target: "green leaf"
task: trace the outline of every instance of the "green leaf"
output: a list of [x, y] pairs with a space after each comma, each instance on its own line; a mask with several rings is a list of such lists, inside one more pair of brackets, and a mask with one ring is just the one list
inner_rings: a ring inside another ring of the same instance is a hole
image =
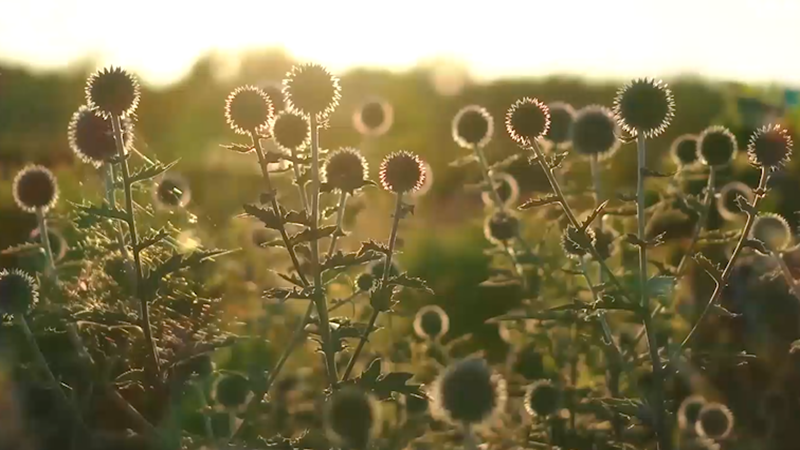
[[656, 276], [649, 279], [647, 283], [648, 289], [647, 289], [650, 296], [668, 299], [671, 298], [675, 288], [676, 282], [675, 277], [667, 276]]
[[29, 242], [12, 246], [0, 251], [0, 255], [16, 255], [36, 251], [42, 247], [40, 243], [33, 242]]
[[138, 250], [141, 251], [147, 249], [147, 248], [160, 242], [170, 234], [163, 228], [156, 230], [152, 230], [147, 233], [142, 239], [139, 243]]
[[706, 257], [700, 253], [696, 253], [693, 257], [696, 263], [708, 273], [717, 283], [721, 283], [722, 279], [722, 274], [718, 266], [714, 264]]
[[745, 239], [743, 243], [743, 247], [747, 248], [751, 248], [755, 250], [759, 253], [763, 255], [769, 255], [772, 253], [766, 246], [763, 241], [758, 239], [752, 238], [750, 239]]
[[321, 265], [321, 271], [340, 268], [344, 268], [361, 265], [369, 262], [381, 259], [385, 256], [375, 251], [368, 251], [360, 255], [357, 252], [347, 253], [346, 254], [339, 250], [324, 261]]
[[317, 229], [315, 234], [313, 229], [309, 228], [290, 237], [290, 241], [293, 246], [297, 245], [302, 243], [309, 242], [329, 236], [337, 229], [337, 225], [332, 225], [326, 226]]
[[603, 211], [607, 206], [610, 200], [605, 200], [593, 210], [591, 214], [584, 220], [581, 226], [582, 231], [587, 229], [591, 224]]
[[357, 253], [357, 256], [360, 256], [368, 252], [372, 251], [377, 252], [383, 254], [388, 254], [389, 251], [387, 246], [378, 243], [372, 240], [361, 242], [361, 247]]
[[99, 206], [88, 205], [88, 206], [76, 205], [78, 212], [78, 218], [75, 225], [79, 228], [83, 228], [90, 227], [98, 223], [102, 220], [107, 219], [117, 220], [127, 222], [128, 218], [128, 214], [124, 211], [111, 207], [106, 204]]
[[374, 386], [381, 374], [381, 358], [377, 357], [369, 365], [367, 369], [361, 374], [358, 380], [358, 384], [368, 389], [372, 388]]
[[417, 290], [421, 290], [426, 292], [430, 294], [434, 294], [433, 290], [429, 287], [423, 279], [414, 277], [409, 277], [407, 273], [404, 272], [397, 276], [389, 278], [386, 284], [389, 286], [400, 286]]
[[262, 208], [255, 205], [244, 204], [243, 207], [245, 213], [256, 218], [262, 222], [266, 228], [276, 230], [281, 230], [282, 227], [281, 218], [274, 213], [274, 211]]
[[180, 270], [197, 266], [214, 258], [227, 254], [232, 252], [225, 250], [203, 250], [194, 252], [187, 254], [173, 253], [173, 255], [153, 268], [150, 273], [144, 281], [144, 290], [146, 298], [153, 298], [158, 288], [159, 283], [167, 276]]
[[254, 150], [254, 147], [247, 145], [237, 144], [233, 143], [235, 144], [220, 145], [220, 147], [240, 153], [245, 154], [250, 152]]
[[278, 300], [282, 302], [291, 299], [308, 299], [312, 296], [304, 290], [296, 287], [291, 288], [275, 288], [269, 289], [264, 292], [264, 298], [270, 299], [274, 299]]
[[145, 166], [132, 174], [131, 175], [129, 180], [131, 185], [133, 184], [151, 179], [165, 172], [174, 166], [180, 160], [176, 160], [165, 165], [159, 162], [155, 162], [154, 164]]

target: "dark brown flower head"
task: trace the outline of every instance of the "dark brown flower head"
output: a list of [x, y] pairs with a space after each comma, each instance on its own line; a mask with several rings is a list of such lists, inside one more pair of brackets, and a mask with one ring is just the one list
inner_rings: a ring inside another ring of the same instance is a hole
[[118, 67], [114, 66], [97, 71], [89, 77], [85, 90], [87, 101], [87, 106], [91, 109], [95, 109], [106, 118], [113, 116], [124, 117], [128, 116], [136, 110], [140, 99], [140, 86], [137, 79], [130, 73]]
[[[518, 201], [520, 190], [519, 185], [516, 179], [510, 174], [503, 172], [492, 172], [491, 178], [492, 177], [494, 188], [497, 192], [501, 200], [505, 206], [510, 206]], [[486, 191], [482, 191], [482, 197], [483, 203], [488, 206], [495, 206], [493, 198], [490, 192]]]
[[327, 400], [324, 417], [325, 419], [326, 433], [337, 447], [350, 448], [357, 450], [362, 450], [367, 448], [371, 439], [377, 434], [380, 417], [380, 411], [375, 400], [370, 394], [359, 388], [352, 386], [347, 386], [333, 393]]
[[591, 105], [580, 109], [576, 115], [571, 129], [572, 147], [577, 153], [588, 156], [596, 155], [603, 159], [611, 156], [620, 147], [619, 134], [619, 128], [611, 110], [599, 105]]
[[353, 124], [357, 131], [363, 135], [374, 136], [384, 135], [390, 129], [393, 122], [394, 115], [392, 105], [385, 101], [380, 99], [372, 99], [363, 103], [355, 112], [353, 116]]
[[[96, 110], [92, 110], [85, 106], [81, 106], [73, 115], [70, 121], [68, 129], [68, 136], [69, 144], [74, 153], [85, 163], [98, 167], [112, 160], [117, 154], [117, 150], [111, 120], [105, 117]], [[123, 138], [126, 153], [130, 149], [133, 139], [133, 129], [131, 121], [126, 118], [121, 121], [123, 132]]]
[[186, 206], [189, 202], [191, 198], [191, 191], [187, 180], [181, 176], [172, 173], [165, 176], [156, 184], [154, 192], [154, 199], [159, 206], [168, 209], [181, 208]]
[[618, 90], [614, 109], [617, 119], [624, 130], [633, 135], [641, 133], [648, 138], [659, 136], [669, 125], [674, 115], [675, 106], [672, 92], [664, 82], [650, 78], [634, 79]]
[[399, 151], [391, 154], [384, 158], [381, 164], [379, 173], [381, 184], [384, 189], [400, 194], [416, 191], [422, 187], [425, 181], [427, 175], [424, 162], [416, 154], [405, 151]]
[[698, 158], [701, 163], [708, 166], [716, 168], [720, 168], [725, 166], [733, 160], [738, 149], [736, 138], [727, 128], [720, 126], [711, 126], [703, 131], [700, 135], [697, 142], [697, 148]]
[[531, 416], [538, 417], [546, 417], [551, 416], [561, 410], [562, 394], [558, 387], [549, 380], [540, 380], [527, 387], [524, 404], [526, 410]]
[[227, 98], [225, 106], [225, 115], [228, 125], [238, 134], [248, 134], [261, 131], [268, 127], [273, 118], [273, 106], [267, 94], [259, 88], [249, 85], [236, 88]]
[[238, 408], [246, 403], [251, 393], [250, 381], [245, 376], [234, 373], [229, 373], [218, 378], [214, 386], [214, 397], [217, 402], [227, 408]]
[[572, 127], [576, 112], [571, 105], [563, 102], [555, 102], [548, 105], [551, 120], [549, 130], [544, 136], [545, 140], [558, 147], [566, 147], [572, 139]]
[[793, 146], [793, 141], [787, 130], [779, 125], [771, 124], [760, 128], [751, 137], [747, 149], [748, 157], [752, 165], [759, 167], [770, 168], [774, 169], [782, 167], [789, 161], [792, 154]]
[[723, 219], [728, 220], [733, 220], [745, 214], [739, 207], [736, 202], [736, 198], [741, 195], [751, 204], [755, 196], [753, 190], [745, 184], [737, 181], [733, 181], [726, 184], [721, 190], [716, 200], [717, 205], [717, 209]]
[[549, 108], [542, 102], [535, 98], [525, 97], [516, 101], [508, 110], [506, 116], [506, 128], [511, 138], [520, 145], [525, 146], [530, 146], [533, 141], [547, 134], [550, 126], [550, 115]]
[[466, 148], [483, 147], [490, 141], [494, 130], [494, 123], [493, 118], [485, 108], [477, 105], [469, 105], [458, 111], [453, 120], [451, 126], [453, 138], [459, 146]]
[[6, 270], [0, 270], [0, 313], [9, 315], [20, 314], [24, 315], [28, 313], [38, 301], [39, 294], [37, 285], [35, 281], [32, 277], [21, 271], [15, 269], [10, 271]]
[[14, 199], [18, 206], [24, 211], [32, 213], [40, 209], [45, 212], [54, 206], [58, 199], [59, 192], [55, 177], [50, 170], [45, 167], [38, 165], [30, 165], [18, 172], [13, 181], [13, 193]]
[[779, 214], [769, 213], [761, 213], [756, 218], [751, 229], [750, 238], [756, 239], [764, 243], [766, 249], [772, 252], [779, 252], [785, 250], [791, 245], [792, 239], [792, 231], [786, 219]]
[[484, 234], [487, 240], [495, 244], [505, 244], [519, 235], [520, 225], [520, 221], [515, 215], [508, 211], [497, 211], [486, 218], [484, 225]]
[[697, 420], [702, 409], [706, 404], [706, 400], [701, 396], [695, 394], [684, 399], [679, 408], [678, 413], [678, 421], [679, 427], [683, 430], [689, 430], [694, 432]]
[[365, 159], [358, 150], [351, 148], [341, 148], [331, 153], [328, 157], [322, 169], [322, 177], [325, 181], [330, 189], [340, 191], [351, 193], [365, 185], [368, 181], [368, 165]]
[[415, 332], [420, 338], [433, 340], [437, 339], [446, 334], [449, 329], [449, 317], [445, 311], [440, 307], [436, 305], [427, 305], [418, 310], [413, 323], [413, 328]]
[[577, 228], [569, 224], [564, 230], [561, 237], [561, 245], [568, 257], [580, 258], [589, 254], [596, 241], [594, 229], [590, 227], [586, 228], [585, 232], [582, 232]]
[[273, 136], [277, 145], [287, 150], [295, 151], [308, 144], [310, 140], [310, 132], [308, 120], [300, 114], [294, 111], [287, 109], [279, 113], [276, 117], [273, 124]]
[[319, 120], [324, 120], [338, 105], [341, 95], [341, 90], [338, 78], [334, 76], [323, 66], [312, 63], [294, 65], [283, 82], [283, 92], [286, 103], [307, 117], [313, 115]]
[[734, 425], [734, 416], [727, 406], [717, 403], [707, 403], [700, 411], [695, 424], [697, 434], [702, 437], [705, 437], [716, 441], [726, 439], [732, 432]]
[[504, 407], [507, 397], [505, 380], [498, 374], [494, 372], [483, 359], [471, 358], [455, 363], [442, 372], [432, 386], [430, 394], [432, 398], [431, 411], [435, 418], [444, 419], [455, 424], [478, 424], [488, 419]]
[[670, 150], [671, 157], [676, 165], [681, 168], [689, 168], [695, 166], [698, 161], [698, 136], [693, 134], [684, 134], [675, 139], [672, 143]]

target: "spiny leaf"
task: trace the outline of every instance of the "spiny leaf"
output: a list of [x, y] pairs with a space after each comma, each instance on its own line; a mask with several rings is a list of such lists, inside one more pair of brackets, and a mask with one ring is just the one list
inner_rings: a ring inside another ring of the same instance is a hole
[[163, 228], [161, 228], [157, 230], [150, 230], [142, 239], [139, 243], [138, 248], [139, 251], [145, 250], [145, 249], [160, 242], [170, 234]]
[[642, 174], [646, 177], [662, 178], [666, 178], [673, 177], [675, 173], [670, 173], [660, 172], [646, 167], [642, 169]]
[[254, 150], [254, 147], [247, 145], [237, 144], [233, 143], [235, 144], [220, 145], [220, 147], [240, 153], [248, 153]]
[[584, 220], [581, 226], [581, 231], [586, 230], [591, 223], [600, 215], [607, 206], [610, 200], [605, 200], [593, 210], [591, 214]]
[[367, 369], [362, 373], [358, 379], [358, 384], [368, 389], [372, 388], [374, 386], [381, 374], [381, 358], [377, 357], [369, 365]]
[[301, 289], [294, 287], [291, 288], [275, 288], [269, 289], [264, 292], [264, 298], [270, 299], [274, 299], [278, 300], [282, 302], [291, 299], [310, 299], [310, 294]]
[[282, 209], [283, 217], [285, 223], [291, 223], [308, 226], [311, 226], [311, 221], [308, 215], [304, 212], [297, 211], [293, 210], [288, 211], [288, 212]]
[[392, 286], [400, 286], [418, 290], [424, 291], [430, 294], [434, 294], [433, 290], [427, 286], [426, 282], [423, 279], [414, 277], [409, 277], [407, 273], [405, 272], [397, 276], [392, 277], [387, 281], [387, 285]]
[[275, 230], [280, 230], [282, 227], [281, 219], [274, 211], [266, 209], [253, 205], [244, 204], [243, 208], [246, 214], [250, 215], [260, 220], [267, 228]]
[[42, 247], [40, 243], [29, 242], [12, 246], [0, 251], [0, 255], [14, 255], [38, 250]]
[[156, 265], [144, 281], [146, 298], [152, 298], [158, 288], [160, 281], [169, 275], [180, 270], [197, 266], [214, 258], [220, 256], [230, 253], [228, 250], [203, 250], [194, 252], [187, 254], [175, 253], [170, 257], [164, 261]]
[[344, 253], [340, 250], [339, 250], [324, 261], [321, 265], [321, 270], [325, 270], [350, 267], [360, 265], [383, 258], [383, 255], [374, 251], [368, 251], [360, 255], [356, 252], [348, 253]]
[[550, 158], [549, 167], [552, 169], [558, 168], [566, 158], [569, 152], [565, 151], [563, 152], [557, 153]]
[[75, 224], [80, 228], [89, 227], [98, 223], [103, 219], [109, 219], [123, 221], [127, 222], [128, 218], [127, 213], [119, 209], [113, 208], [106, 204], [99, 206], [85, 206], [77, 205], [78, 213], [79, 217]]
[[553, 194], [550, 194], [543, 197], [532, 198], [528, 200], [522, 204], [517, 208], [520, 210], [524, 210], [532, 208], [551, 204], [559, 201], [557, 196]]
[[722, 279], [722, 274], [717, 265], [713, 264], [709, 259], [700, 253], [696, 253], [693, 257], [696, 263], [708, 273], [717, 283], [721, 283]]
[[751, 248], [755, 250], [759, 253], [763, 255], [770, 255], [771, 251], [767, 248], [763, 241], [753, 238], [745, 239], [743, 243], [743, 247], [747, 248]]
[[521, 158], [521, 155], [517, 153], [508, 157], [489, 166], [489, 170], [494, 172], [504, 170], [508, 168], [515, 162]]
[[735, 200], [736, 205], [744, 212], [749, 215], [757, 215], [758, 212], [742, 193], [737, 193]]
[[175, 161], [165, 164], [158, 162], [143, 167], [139, 170], [130, 175], [130, 183], [133, 184], [151, 179], [165, 172], [177, 164], [179, 160], [175, 160]]
[[301, 281], [296, 275], [292, 274], [291, 276], [283, 273], [277, 272], [276, 272], [278, 276], [279, 276], [283, 279], [299, 287], [303, 287], [303, 285]]
[[372, 251], [377, 252], [383, 254], [388, 254], [389, 251], [387, 246], [378, 243], [373, 240], [368, 240], [370, 241], [365, 241], [361, 243], [361, 247], [357, 253], [357, 256], [361, 256], [367, 252]]
[[337, 225], [332, 225], [326, 226], [317, 229], [315, 234], [313, 229], [309, 228], [290, 237], [290, 241], [293, 246], [302, 243], [306, 242], [310, 242], [314, 240], [329, 236], [337, 229]]

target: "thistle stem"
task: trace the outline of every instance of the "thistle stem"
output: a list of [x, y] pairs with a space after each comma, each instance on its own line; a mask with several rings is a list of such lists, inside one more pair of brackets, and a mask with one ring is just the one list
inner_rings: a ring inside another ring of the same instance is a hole
[[[599, 205], [604, 197], [602, 193], [602, 182], [600, 172], [599, 160], [597, 155], [593, 154], [590, 158], [590, 169], [593, 185], [594, 196], [595, 204]], [[602, 228], [602, 219], [598, 225], [601, 230]]]
[[46, 259], [46, 269], [45, 273], [47, 277], [57, 279], [57, 275], [54, 258], [49, 237], [45, 214], [42, 208], [37, 208], [36, 213], [39, 230], [41, 245], [44, 247]]
[[[117, 204], [116, 197], [115, 176], [114, 165], [110, 163], [105, 165], [104, 175], [105, 193], [106, 201], [110, 207], [116, 209]], [[126, 258], [130, 258], [125, 243], [125, 239], [121, 228], [117, 222], [113, 222], [112, 225], [120, 251], [124, 256]]]
[[142, 292], [143, 275], [138, 238], [135, 222], [132, 193], [131, 189], [132, 185], [124, 144], [120, 117], [114, 114], [111, 119], [117, 150], [117, 155], [120, 160], [120, 167], [122, 172], [126, 212], [126, 221], [128, 226], [136, 276], [136, 295], [140, 302], [140, 316], [141, 324], [146, 340], [153, 369], [154, 380], [160, 385], [161, 371], [157, 348], [153, 337], [149, 314], [149, 306]]
[[336, 229], [331, 237], [327, 255], [329, 259], [333, 254], [336, 248], [337, 241], [340, 234], [343, 233], [343, 223], [348, 193], [345, 191], [341, 191], [337, 212], [337, 216]]
[[[390, 235], [389, 244], [384, 265], [384, 269], [381, 281], [382, 284], [387, 282], [389, 277], [401, 217], [403, 204], [402, 202], [403, 194], [399, 192], [396, 196], [396, 201], [392, 227]], [[379, 309], [375, 308], [369, 320], [367, 327], [362, 335], [352, 356], [347, 366], [342, 379], [343, 382], [348, 380], [358, 358], [364, 347], [369, 336], [373, 330], [378, 317], [380, 313]]]
[[708, 217], [715, 194], [715, 189], [716, 171], [714, 167], [710, 167], [703, 206], [696, 225], [687, 251], [682, 258], [676, 270], [676, 278], [679, 279], [686, 267], [687, 262], [693, 254], [699, 240], [699, 237], [704, 227]]
[[304, 184], [301, 184], [301, 177], [300, 166], [297, 162], [298, 156], [295, 150], [291, 150], [292, 164], [294, 174], [295, 178], [295, 182], [297, 185], [300, 198], [303, 210], [307, 213], [309, 212], [309, 208], [307, 194]]

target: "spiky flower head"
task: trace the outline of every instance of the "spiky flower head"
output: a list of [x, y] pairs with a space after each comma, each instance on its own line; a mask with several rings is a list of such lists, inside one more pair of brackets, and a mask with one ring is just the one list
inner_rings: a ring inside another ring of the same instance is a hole
[[[97, 110], [93, 110], [86, 106], [82, 106], [73, 114], [68, 127], [68, 138], [70, 147], [73, 151], [83, 162], [98, 167], [112, 160], [117, 154], [117, 150], [111, 120], [102, 115]], [[126, 153], [132, 145], [133, 129], [131, 121], [126, 118], [121, 121], [124, 146]]]
[[375, 285], [376, 279], [374, 275], [370, 273], [366, 272], [359, 275], [356, 280], [356, 285], [360, 291], [365, 292], [369, 291]]
[[742, 195], [750, 204], [754, 199], [755, 195], [752, 189], [747, 185], [738, 181], [734, 181], [726, 184], [721, 190], [716, 199], [717, 209], [721, 217], [726, 220], [733, 220], [744, 214], [736, 202], [736, 198]]
[[624, 130], [634, 136], [642, 133], [645, 137], [650, 138], [660, 135], [669, 125], [674, 115], [675, 106], [673, 95], [667, 84], [662, 81], [649, 78], [640, 78], [630, 82], [618, 90], [614, 105], [614, 111], [617, 119]]
[[557, 147], [567, 147], [572, 139], [572, 126], [575, 119], [576, 113], [575, 109], [569, 104], [564, 102], [556, 102], [548, 104], [551, 121], [549, 129], [543, 137], [544, 140]]
[[697, 435], [708, 438], [716, 441], [726, 439], [732, 432], [734, 425], [734, 416], [728, 407], [719, 403], [707, 403], [700, 411], [695, 424]]
[[487, 240], [496, 245], [503, 245], [519, 235], [520, 225], [520, 221], [514, 214], [509, 211], [497, 211], [487, 217], [484, 223], [484, 234]]
[[452, 121], [451, 130], [453, 138], [459, 146], [469, 149], [477, 147], [482, 147], [489, 143], [493, 134], [494, 128], [494, 121], [492, 116], [484, 107], [477, 105], [469, 105], [459, 110]]
[[351, 148], [341, 148], [331, 153], [328, 157], [322, 169], [323, 179], [330, 189], [345, 192], [351, 193], [365, 185], [368, 181], [368, 165], [365, 159], [357, 149]]
[[698, 136], [693, 134], [684, 134], [675, 139], [672, 143], [670, 149], [670, 153], [673, 160], [676, 165], [681, 168], [689, 168], [695, 166], [698, 161]]
[[314, 63], [298, 64], [292, 68], [283, 82], [284, 97], [287, 103], [306, 117], [315, 116], [317, 120], [323, 120], [336, 108], [341, 97], [341, 89], [338, 78], [333, 75], [323, 66]]
[[694, 431], [700, 412], [706, 404], [706, 400], [701, 396], [695, 394], [684, 399], [679, 408], [678, 413], [678, 422], [680, 429]]
[[406, 151], [397, 151], [385, 157], [381, 164], [379, 172], [380, 181], [384, 189], [400, 194], [416, 191], [422, 187], [425, 181], [427, 175], [424, 162], [417, 154]]
[[750, 237], [762, 241], [769, 252], [779, 252], [785, 250], [790, 246], [792, 239], [792, 233], [789, 225], [785, 218], [778, 214], [770, 213], [762, 213], [757, 216], [754, 222], [751, 230]]
[[187, 205], [191, 198], [191, 190], [188, 181], [183, 177], [172, 173], [164, 176], [155, 186], [154, 199], [157, 204], [164, 208], [170, 209], [175, 208], [181, 208]]
[[440, 307], [436, 305], [426, 305], [418, 310], [413, 323], [413, 328], [418, 337], [425, 339], [435, 340], [446, 334], [449, 329], [449, 318], [446, 312]]
[[792, 154], [793, 146], [793, 141], [788, 131], [780, 125], [774, 124], [769, 124], [758, 129], [751, 137], [748, 144], [747, 151], [749, 160], [753, 166], [774, 169], [782, 167], [788, 162]]
[[6, 270], [0, 270], [0, 313], [9, 315], [20, 314], [24, 315], [32, 309], [38, 301], [39, 294], [37, 285], [34, 279], [27, 274], [19, 270], [14, 269], [10, 271]]
[[250, 381], [245, 376], [235, 373], [226, 373], [218, 378], [215, 383], [213, 392], [216, 402], [229, 409], [235, 409], [240, 407], [246, 403], [251, 393]]
[[[513, 176], [504, 172], [492, 172], [491, 177], [493, 181], [494, 188], [503, 204], [507, 207], [512, 205], [518, 201], [520, 191], [519, 184]], [[481, 194], [483, 203], [487, 206], [496, 206], [494, 203], [493, 197], [490, 192], [484, 191]]]
[[595, 155], [603, 159], [611, 156], [620, 147], [619, 132], [619, 127], [613, 113], [609, 108], [599, 105], [589, 105], [579, 110], [576, 114], [571, 130], [572, 146], [575, 151], [583, 155], [590, 156]]
[[245, 135], [254, 132], [258, 132], [263, 130], [268, 127], [273, 118], [274, 111], [273, 106], [267, 94], [261, 89], [251, 85], [245, 85], [237, 88], [227, 97], [225, 105], [225, 116], [228, 124], [235, 133]]
[[346, 386], [332, 394], [326, 402], [324, 416], [326, 433], [336, 446], [346, 448], [352, 448], [358, 450], [366, 449], [370, 441], [377, 433], [380, 420], [380, 410], [374, 398], [368, 393], [358, 387]]
[[272, 133], [276, 144], [282, 148], [291, 151], [295, 151], [308, 144], [310, 140], [310, 130], [308, 122], [300, 113], [288, 109], [280, 112], [275, 118], [273, 124]]
[[562, 233], [561, 240], [562, 247], [569, 257], [580, 258], [589, 254], [596, 242], [596, 238], [594, 229], [588, 226], [583, 232], [571, 225], [568, 225]]
[[452, 423], [468, 425], [481, 423], [490, 418], [496, 412], [503, 409], [507, 397], [505, 380], [498, 374], [493, 371], [483, 359], [469, 358], [453, 364], [440, 374], [433, 384], [430, 394], [432, 398], [431, 411], [434, 417], [446, 420]]
[[353, 116], [353, 124], [357, 131], [363, 135], [372, 136], [379, 136], [385, 134], [391, 127], [393, 123], [394, 113], [391, 104], [383, 100], [375, 98], [364, 102], [355, 112]]
[[518, 144], [522, 146], [531, 146], [533, 141], [547, 134], [551, 123], [549, 108], [542, 102], [535, 98], [525, 97], [514, 102], [507, 112], [505, 120], [507, 131], [512, 139]]
[[58, 199], [59, 191], [55, 177], [50, 170], [43, 166], [39, 165], [29, 165], [18, 172], [13, 181], [13, 196], [16, 203], [23, 211], [33, 213], [41, 209], [44, 213], [54, 206]]
[[538, 417], [546, 417], [551, 416], [556, 413], [561, 409], [562, 395], [560, 389], [553, 383], [549, 380], [540, 380], [527, 387], [524, 404], [526, 410], [531, 416]]
[[697, 142], [698, 159], [703, 164], [715, 168], [720, 168], [725, 166], [733, 160], [738, 149], [736, 138], [730, 130], [722, 126], [712, 126], [705, 129], [700, 135]]
[[95, 109], [107, 119], [113, 116], [126, 117], [132, 114], [137, 108], [140, 98], [140, 86], [138, 80], [130, 73], [119, 67], [112, 66], [97, 71], [88, 78], [85, 90], [87, 105], [90, 109]]

